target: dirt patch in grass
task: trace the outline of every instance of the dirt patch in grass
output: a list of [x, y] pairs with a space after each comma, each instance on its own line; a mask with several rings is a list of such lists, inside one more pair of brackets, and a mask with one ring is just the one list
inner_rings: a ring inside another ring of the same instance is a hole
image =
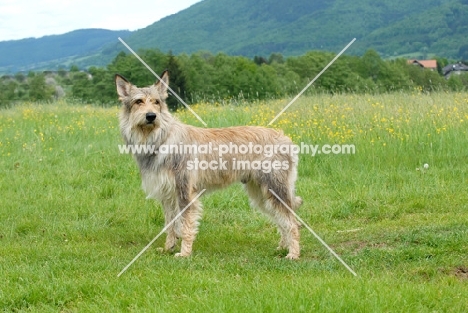
[[377, 242], [375, 243], [363, 241], [358, 241], [352, 240], [354, 241], [350, 241], [341, 243], [341, 249], [347, 250], [348, 251], [352, 251], [353, 254], [356, 255], [363, 250], [367, 248], [370, 249], [383, 249], [387, 248], [387, 244], [385, 243]]
[[468, 280], [468, 267], [461, 266], [454, 269], [454, 275], [460, 279], [464, 280]]

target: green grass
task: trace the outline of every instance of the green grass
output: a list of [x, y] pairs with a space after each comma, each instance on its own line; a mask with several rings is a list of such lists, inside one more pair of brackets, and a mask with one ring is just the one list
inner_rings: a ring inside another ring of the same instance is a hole
[[[279, 238], [273, 225], [261, 214], [251, 209], [240, 185], [204, 196], [204, 215], [192, 258], [180, 259], [156, 251], [165, 242], [162, 237], [118, 279], [118, 274], [163, 227], [163, 217], [158, 204], [144, 198], [136, 165], [129, 155], [119, 155], [118, 108], [76, 107], [62, 102], [50, 105], [25, 104], [0, 112], [0, 280], [0, 308], [7, 312], [286, 312], [464, 312], [468, 310], [468, 205], [467, 182], [468, 94], [394, 94], [375, 96], [337, 95], [300, 98], [273, 126], [282, 129], [298, 143], [323, 144], [347, 143], [356, 145], [356, 155], [301, 155], [297, 188], [305, 203], [298, 213], [359, 275], [354, 278], [304, 227], [301, 231], [302, 255], [298, 262], [283, 260], [284, 253], [274, 251]], [[198, 105], [193, 108], [211, 127], [235, 125], [266, 125], [289, 100], [229, 105]], [[188, 112], [179, 112], [179, 118], [191, 124], [200, 125]]]

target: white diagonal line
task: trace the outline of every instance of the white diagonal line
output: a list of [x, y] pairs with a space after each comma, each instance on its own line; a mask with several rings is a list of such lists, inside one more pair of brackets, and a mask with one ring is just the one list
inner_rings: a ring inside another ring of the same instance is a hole
[[317, 80], [340, 56], [353, 44], [356, 39], [355, 37], [340, 53], [335, 56], [321, 72], [317, 74], [315, 78], [310, 82], [308, 84], [294, 99], [290, 101], [286, 107], [279, 113], [278, 113], [268, 125], [269, 126], [275, 122], [296, 100]]
[[322, 239], [313, 231], [311, 227], [302, 220], [285, 202], [271, 189], [268, 190], [287, 208], [304, 226], [319, 240], [319, 242], [323, 245], [330, 251], [332, 255], [336, 258], [355, 276], [357, 276], [357, 274], [339, 257]]
[[141, 62], [161, 83], [165, 85], [172, 94], [190, 111], [206, 128], [207, 125], [199, 115], [195, 113], [181, 97], [175, 92], [162, 80], [158, 74], [154, 72], [148, 64], [142, 59], [139, 56], [128, 44], [119, 37], [118, 38], [120, 42]]
[[116, 276], [119, 277], [137, 260], [154, 242], [172, 225], [187, 209], [192, 204], [207, 190], [203, 189], [181, 212], [177, 214], [171, 222], [167, 224], [155, 238], [137, 254], [133, 260]]

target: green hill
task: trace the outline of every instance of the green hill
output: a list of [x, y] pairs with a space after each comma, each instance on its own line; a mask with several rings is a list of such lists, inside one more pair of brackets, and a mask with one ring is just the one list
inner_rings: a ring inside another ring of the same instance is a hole
[[103, 57], [101, 49], [106, 44], [115, 41], [118, 36], [126, 37], [131, 33], [128, 31], [113, 31], [101, 29], [84, 29], [74, 31], [61, 35], [54, 35], [37, 38], [30, 38], [19, 40], [4, 41], [0, 42], [0, 72], [7, 72], [26, 71], [32, 69], [55, 69], [61, 66], [66, 66], [80, 59], [85, 58], [89, 59], [94, 54], [98, 55], [92, 58], [92, 62], [103, 65], [107, 64], [109, 58]]
[[456, 58], [460, 56], [460, 49], [465, 42], [458, 39], [468, 37], [468, 1], [444, 0], [421, 0], [416, 2], [411, 0], [383, 0], [379, 1], [367, 0], [315, 0], [259, 0], [255, 1], [243, 0], [205, 0], [178, 14], [170, 16], [130, 35], [127, 39], [128, 43], [137, 48], [158, 48], [164, 51], [171, 50], [175, 53], [189, 53], [201, 50], [216, 52], [222, 51], [234, 55], [268, 55], [273, 52], [279, 52], [285, 55], [299, 55], [309, 50], [320, 50], [339, 51], [355, 36], [358, 40], [349, 53], [361, 54], [370, 48], [376, 49], [384, 56], [421, 52]]
[[171, 51], [175, 54], [202, 51], [216, 52], [252, 57], [256, 55], [267, 56], [274, 52], [280, 53], [286, 56], [301, 55], [310, 50], [324, 50], [338, 52], [353, 38], [358, 39], [347, 53], [361, 55], [369, 49], [376, 49], [383, 57], [408, 56], [426, 57], [434, 55], [455, 59], [468, 59], [468, 0], [382, 0], [378, 1], [370, 0], [293, 0], [204, 0], [187, 9], [162, 19], [143, 29], [133, 32], [113, 32], [100, 30], [100, 34], [89, 36], [86, 32], [98, 30], [82, 30], [63, 35], [9, 42], [0, 42], [0, 72], [5, 70], [43, 68], [54, 69], [60, 66], [68, 66], [73, 63], [81, 67], [107, 64], [121, 51], [127, 51], [116, 37], [125, 37], [126, 42], [135, 49], [146, 48], [157, 48], [164, 52]]
[[391, 56], [412, 53], [419, 53], [424, 57], [428, 54], [434, 54], [442, 56], [461, 59], [468, 60], [468, 0], [461, 1], [449, 1], [437, 7], [430, 8], [415, 15], [408, 16], [386, 27], [379, 28], [374, 31], [363, 40], [363, 45], [371, 46], [375, 49], [382, 52], [387, 56]]

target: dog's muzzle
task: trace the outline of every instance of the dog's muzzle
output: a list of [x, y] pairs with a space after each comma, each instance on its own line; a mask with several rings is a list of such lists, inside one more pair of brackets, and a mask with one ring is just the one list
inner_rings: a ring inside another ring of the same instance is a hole
[[146, 113], [146, 120], [148, 124], [149, 124], [154, 122], [156, 118], [156, 114], [154, 113]]

